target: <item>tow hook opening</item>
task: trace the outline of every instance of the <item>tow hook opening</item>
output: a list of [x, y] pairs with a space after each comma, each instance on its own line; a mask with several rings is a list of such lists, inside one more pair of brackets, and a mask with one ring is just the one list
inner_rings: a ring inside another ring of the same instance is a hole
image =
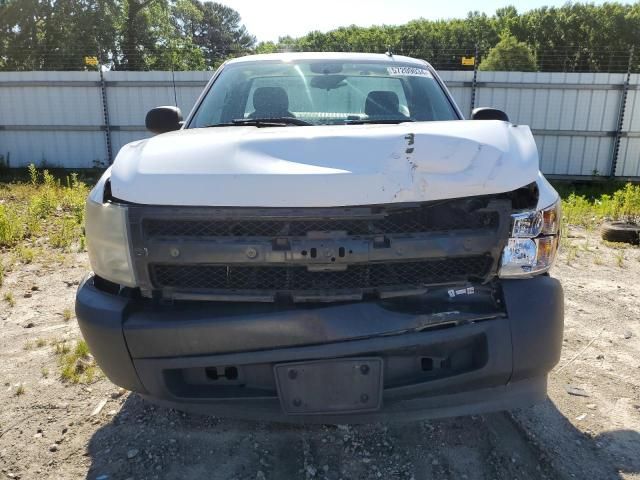
[[234, 366], [227, 366], [225, 367], [206, 367], [205, 370], [206, 377], [211, 380], [216, 381], [221, 379], [232, 380], [238, 380], [238, 368]]

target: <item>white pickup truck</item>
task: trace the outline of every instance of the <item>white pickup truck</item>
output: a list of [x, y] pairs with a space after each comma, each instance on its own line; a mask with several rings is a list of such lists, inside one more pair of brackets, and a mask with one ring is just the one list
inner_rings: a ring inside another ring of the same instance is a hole
[[227, 61], [215, 74], [185, 121], [176, 107], [158, 107], [147, 114], [147, 128], [159, 135], [126, 145], [92, 191], [87, 201], [86, 234], [92, 272], [79, 287], [75, 306], [81, 330], [102, 370], [113, 382], [161, 405], [217, 415], [282, 421], [342, 423], [461, 415], [526, 405], [545, 399], [547, 374], [560, 358], [563, 324], [563, 295], [560, 283], [548, 275], [559, 245], [559, 196], [539, 172], [537, 149], [529, 127], [511, 124], [503, 111], [477, 108], [467, 121], [428, 62], [389, 54], [295, 53], [251, 56]]

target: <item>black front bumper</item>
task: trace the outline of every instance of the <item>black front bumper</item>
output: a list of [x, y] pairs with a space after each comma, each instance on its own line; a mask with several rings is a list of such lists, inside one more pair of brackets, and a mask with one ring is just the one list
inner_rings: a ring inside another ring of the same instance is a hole
[[[91, 276], [79, 288], [75, 311], [83, 334], [102, 370], [114, 383], [137, 392], [157, 403], [180, 409], [225, 416], [296, 422], [342, 423], [441, 417], [508, 409], [542, 401], [546, 395], [546, 375], [559, 359], [563, 326], [563, 296], [561, 284], [551, 277], [541, 276], [529, 280], [502, 281], [503, 306], [499, 311], [488, 307], [480, 292], [458, 300], [428, 297], [322, 305], [233, 304], [208, 302], [179, 302], [162, 307], [149, 300], [112, 295], [96, 288]], [[383, 407], [374, 413], [317, 415], [285, 415], [280, 404], [272, 368], [281, 363], [355, 357], [382, 357], [384, 364]]]

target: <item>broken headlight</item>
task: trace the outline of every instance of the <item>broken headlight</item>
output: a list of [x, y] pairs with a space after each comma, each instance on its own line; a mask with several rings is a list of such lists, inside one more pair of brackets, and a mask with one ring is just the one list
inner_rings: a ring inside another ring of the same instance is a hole
[[92, 269], [99, 276], [105, 279], [118, 284], [131, 287], [135, 286], [135, 279], [129, 252], [129, 246], [127, 230], [127, 206], [103, 201], [100, 183], [90, 194], [86, 204], [85, 228], [87, 248]]
[[503, 278], [525, 278], [545, 272], [553, 265], [558, 247], [561, 211], [559, 198], [555, 203], [544, 209], [519, 213], [512, 215], [512, 226], [511, 235], [506, 246], [503, 251], [499, 276]]

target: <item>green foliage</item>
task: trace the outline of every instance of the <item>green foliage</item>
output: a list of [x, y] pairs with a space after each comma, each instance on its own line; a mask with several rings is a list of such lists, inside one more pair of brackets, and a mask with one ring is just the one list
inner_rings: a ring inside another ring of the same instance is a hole
[[[460, 68], [460, 56], [472, 55], [477, 45], [483, 58], [505, 38], [516, 38], [514, 45], [525, 43], [532, 52], [539, 71], [626, 71], [629, 46], [640, 47], [640, 3], [568, 3], [560, 7], [543, 7], [520, 13], [512, 6], [499, 9], [492, 16], [471, 11], [464, 19], [434, 20], [416, 19], [403, 25], [362, 27], [346, 26], [327, 32], [314, 31], [298, 38], [283, 36], [276, 42], [262, 42], [255, 46], [255, 39], [241, 23], [240, 15], [233, 9], [219, 3], [200, 0], [0, 0], [0, 70], [89, 70], [98, 67], [85, 65], [84, 56], [98, 56], [102, 62], [117, 70], [160, 70], [212, 69], [228, 58], [249, 53], [267, 53], [284, 50], [305, 51], [361, 51], [383, 53], [390, 46], [393, 52], [429, 60], [439, 68]], [[524, 51], [522, 65], [530, 66], [530, 56]], [[640, 55], [636, 55], [634, 70], [640, 69]], [[492, 53], [500, 58], [507, 54]]]
[[5, 292], [3, 296], [3, 299], [10, 307], [14, 307], [15, 305], [15, 299], [12, 292]]
[[213, 68], [230, 56], [249, 51], [255, 45], [255, 38], [248, 34], [235, 10], [218, 3], [194, 0], [7, 0], [0, 3], [0, 70], [96, 70], [97, 66], [85, 64], [85, 57], [98, 57], [101, 62], [119, 70], [180, 70]]
[[490, 50], [488, 55], [482, 60], [479, 66], [479, 70], [496, 71], [537, 71], [535, 56], [525, 42], [519, 42], [513, 35], [505, 35], [497, 45]]
[[24, 225], [19, 215], [14, 210], [3, 204], [0, 204], [0, 246], [6, 246], [10, 247], [15, 245], [24, 237]]
[[640, 185], [628, 184], [610, 194], [605, 193], [598, 196], [589, 197], [573, 192], [563, 199], [562, 205], [564, 221], [569, 224], [585, 226], [589, 226], [599, 222], [604, 219], [640, 222]]
[[41, 235], [48, 237], [49, 246], [67, 249], [77, 242], [80, 247], [84, 248], [82, 228], [84, 221], [84, 206], [89, 190], [86, 184], [78, 180], [78, 176], [74, 174], [67, 177], [65, 186], [47, 170], [40, 172], [32, 164], [28, 169], [29, 182], [21, 184], [17, 183], [11, 184], [0, 190], [0, 247], [15, 248], [17, 256], [22, 262], [29, 263], [35, 259], [35, 250], [20, 243], [26, 239]]
[[[299, 38], [281, 37], [277, 44], [261, 43], [255, 49], [260, 53], [283, 50], [306, 51], [360, 51], [383, 53], [390, 46], [394, 53], [425, 59], [431, 62], [438, 68], [461, 68], [460, 57], [472, 55], [477, 44], [481, 58], [501, 41], [501, 37], [510, 36], [527, 45], [535, 57], [538, 71], [627, 71], [629, 46], [636, 45], [636, 53], [640, 48], [640, 2], [634, 4], [606, 3], [601, 5], [568, 3], [561, 7], [542, 7], [519, 14], [515, 7], [508, 7], [497, 10], [493, 17], [471, 11], [465, 19], [435, 20], [418, 19], [399, 26], [344, 27], [328, 32], [311, 32]], [[640, 55], [635, 55], [634, 70], [640, 69]]]
[[97, 368], [95, 362], [90, 354], [89, 348], [87, 344], [84, 340], [79, 340], [74, 349], [70, 350], [66, 343], [62, 343], [61, 347], [56, 346], [56, 353], [60, 356], [59, 363], [61, 370], [61, 379], [75, 383], [91, 383], [97, 374]]

